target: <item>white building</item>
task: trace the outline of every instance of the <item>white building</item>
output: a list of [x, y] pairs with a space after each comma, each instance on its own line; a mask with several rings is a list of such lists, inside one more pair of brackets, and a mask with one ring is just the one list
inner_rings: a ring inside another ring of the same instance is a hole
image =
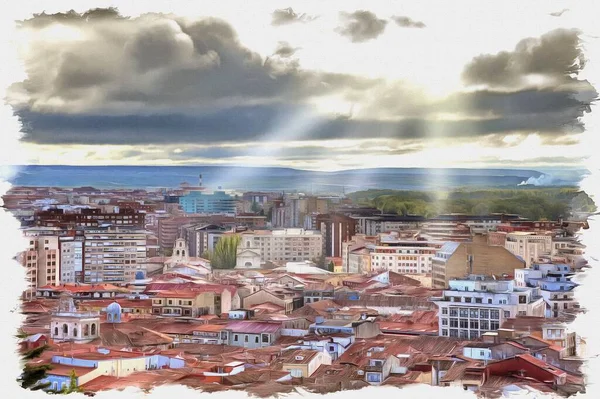
[[236, 262], [235, 269], [259, 269], [262, 263], [261, 258], [262, 253], [259, 247], [254, 246], [259, 243], [259, 240], [254, 240], [252, 236], [247, 235], [243, 235], [240, 243], [237, 249]]
[[546, 306], [545, 317], [558, 317], [561, 312], [570, 311], [579, 308], [579, 304], [575, 297], [574, 288], [578, 285], [570, 280], [574, 275], [569, 265], [563, 264], [533, 264], [531, 269], [519, 269], [515, 270], [515, 280], [519, 286], [538, 287], [541, 295], [544, 299]]
[[404, 274], [432, 274], [432, 260], [437, 251], [441, 249], [443, 242], [433, 241], [399, 240], [397, 235], [392, 234], [381, 237], [379, 245], [366, 245], [371, 253], [371, 266], [373, 270], [387, 270]]
[[536, 262], [537, 259], [545, 255], [550, 255], [552, 251], [552, 236], [549, 234], [541, 234], [529, 232], [513, 232], [506, 235], [505, 248], [515, 255], [521, 257], [525, 262], [527, 267]]
[[60, 247], [60, 279], [62, 283], [69, 283], [82, 282], [83, 272], [83, 237], [76, 237], [68, 236], [68, 237], [59, 237]]
[[50, 325], [50, 337], [56, 342], [64, 342], [87, 343], [99, 337], [100, 333], [100, 327], [99, 312], [85, 311], [78, 311], [75, 306], [71, 293], [65, 292], [61, 294], [57, 311], [52, 313]]
[[538, 288], [516, 288], [513, 280], [499, 280], [479, 275], [472, 275], [465, 279], [450, 280], [448, 289], [444, 291], [442, 296], [431, 300], [439, 307], [439, 336], [458, 337], [465, 339], [475, 339], [485, 332], [497, 330], [506, 319], [515, 317], [519, 315], [543, 317], [545, 305]]
[[139, 265], [145, 264], [146, 258], [146, 232], [142, 231], [122, 230], [117, 228], [112, 230], [89, 230], [85, 232], [84, 283], [95, 283], [104, 282], [117, 284], [131, 281], [135, 279], [135, 273]]
[[[322, 253], [322, 237], [319, 231], [306, 230], [302, 229], [282, 229], [282, 230], [246, 232], [242, 234], [242, 246], [241, 251], [245, 248], [260, 253], [260, 258], [262, 262], [272, 261], [295, 262], [315, 259], [320, 257]], [[252, 243], [248, 248], [248, 242]]]

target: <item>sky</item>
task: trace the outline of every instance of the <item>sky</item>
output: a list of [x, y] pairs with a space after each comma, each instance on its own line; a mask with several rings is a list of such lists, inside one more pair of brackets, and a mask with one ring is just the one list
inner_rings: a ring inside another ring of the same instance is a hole
[[170, 3], [168, 15], [160, 2], [149, 4], [144, 15], [124, 1], [117, 9], [105, 8], [109, 2], [79, 2], [77, 8], [43, 4], [19, 21], [14, 38], [26, 76], [9, 87], [6, 99], [24, 126], [21, 148], [30, 164], [110, 165], [217, 165], [280, 166], [314, 170], [332, 170], [381, 167], [552, 168], [583, 167], [594, 149], [582, 139], [585, 127], [581, 119], [598, 93], [581, 75], [586, 66], [586, 45], [590, 39], [580, 28], [580, 19], [587, 10], [570, 8], [568, 2], [374, 2], [368, 5], [358, 2], [235, 2]]

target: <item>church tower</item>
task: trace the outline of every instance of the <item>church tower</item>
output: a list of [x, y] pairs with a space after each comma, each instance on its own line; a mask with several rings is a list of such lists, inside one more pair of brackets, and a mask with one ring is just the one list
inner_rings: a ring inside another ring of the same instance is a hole
[[188, 245], [185, 239], [181, 238], [177, 238], [175, 241], [172, 254], [172, 260], [176, 263], [185, 263], [189, 261], [189, 252]]
[[63, 292], [60, 297], [57, 311], [53, 312], [51, 316], [50, 329], [50, 337], [56, 342], [64, 342], [87, 343], [99, 337], [100, 335], [100, 323], [99, 312], [85, 311], [80, 311], [76, 309], [72, 295], [68, 292]]

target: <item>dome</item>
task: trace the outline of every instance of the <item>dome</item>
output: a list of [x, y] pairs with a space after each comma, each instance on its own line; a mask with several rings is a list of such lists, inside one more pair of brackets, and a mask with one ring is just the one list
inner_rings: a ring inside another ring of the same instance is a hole
[[121, 312], [122, 308], [121, 307], [117, 302], [114, 302], [109, 305], [108, 305], [106, 309], [107, 317], [107, 321], [110, 323], [119, 323], [121, 320]]
[[141, 280], [145, 279], [145, 276], [143, 271], [136, 271], [135, 275], [135, 279], [137, 280]]

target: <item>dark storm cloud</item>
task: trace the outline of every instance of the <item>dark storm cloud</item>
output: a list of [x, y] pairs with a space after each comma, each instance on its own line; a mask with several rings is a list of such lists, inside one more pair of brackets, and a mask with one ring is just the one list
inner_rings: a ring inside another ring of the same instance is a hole
[[357, 43], [363, 42], [374, 39], [381, 35], [384, 31], [388, 21], [378, 18], [374, 13], [364, 10], [359, 10], [352, 13], [341, 12], [340, 17], [343, 23], [343, 24], [335, 30], [341, 35], [349, 38], [352, 42]]
[[300, 22], [301, 23], [309, 22], [315, 19], [315, 17], [304, 14], [297, 14], [291, 7], [284, 9], [279, 9], [275, 10], [272, 14], [272, 25], [277, 26]]
[[597, 94], [593, 88], [589, 86], [585, 96], [581, 93], [572, 91], [536, 90], [527, 90], [511, 92], [498, 92], [486, 90], [451, 95], [442, 102], [434, 104], [433, 108], [447, 112], [461, 112], [473, 115], [484, 115], [488, 114], [497, 115], [539, 115], [559, 113], [569, 115], [573, 119], [579, 118], [586, 112], [591, 112], [591, 105]]
[[392, 20], [394, 20], [398, 26], [406, 28], [425, 28], [426, 26], [423, 22], [419, 21], [416, 21], [406, 16], [394, 16], [393, 15]]
[[[580, 82], [580, 92], [566, 88], [502, 91], [487, 90], [455, 94], [441, 101], [431, 101], [419, 88], [414, 89], [403, 83], [302, 69], [293, 55], [297, 49], [284, 42], [279, 43], [274, 55], [266, 60], [240, 43], [234, 29], [226, 21], [210, 18], [184, 20], [171, 16], [152, 14], [126, 19], [111, 11], [97, 11], [81, 14], [54, 14], [23, 22], [35, 31], [39, 25], [65, 19], [84, 34], [80, 41], [38, 44], [25, 61], [28, 78], [12, 87], [7, 98], [23, 121], [26, 141], [42, 144], [182, 144], [245, 143], [261, 140], [273, 140], [284, 135], [294, 117], [305, 111], [303, 106], [317, 97], [335, 95], [359, 107], [351, 117], [308, 114], [318, 123], [309, 131], [300, 133], [294, 140], [331, 140], [341, 138], [377, 138], [427, 141], [431, 137], [454, 139], [537, 132], [543, 137], [562, 137], [569, 129], [578, 132], [584, 127], [579, 120], [597, 94], [588, 82]], [[491, 72], [476, 59], [466, 70], [478, 79], [500, 75], [499, 83], [533, 71], [556, 75], [578, 56], [572, 31], [554, 31], [538, 39], [527, 39], [519, 44], [514, 52], [507, 53], [508, 72], [503, 69], [500, 55], [485, 56]], [[358, 11], [348, 16], [347, 34], [358, 40], [377, 37], [385, 28], [385, 22], [368, 11]], [[436, 117], [441, 113], [453, 114], [455, 120], [445, 121]], [[567, 54], [560, 58], [553, 45]]]
[[475, 57], [465, 68], [462, 76], [467, 84], [483, 84], [501, 87], [517, 87], [525, 84], [525, 80], [528, 75], [541, 75], [559, 82], [568, 82], [574, 80], [585, 64], [585, 60], [580, 43], [579, 31], [575, 30], [558, 29], [543, 35], [539, 38], [529, 38], [521, 40], [512, 51], [505, 51], [495, 54], [486, 54]]
[[12, 86], [9, 91], [9, 103], [17, 108], [26, 107], [43, 112], [89, 112], [98, 110], [117, 112], [128, 110], [161, 110], [211, 104], [239, 104], [245, 102], [276, 102], [284, 99], [300, 101], [311, 97], [351, 91], [361, 91], [382, 82], [350, 75], [320, 72], [301, 69], [297, 61], [289, 63], [286, 59], [295, 50], [288, 46], [279, 48], [280, 57], [265, 62], [259, 55], [242, 45], [232, 27], [224, 21], [211, 18], [189, 21], [159, 14], [149, 14], [133, 19], [103, 17], [102, 22], [91, 24], [80, 18], [72, 18], [72, 24], [85, 33], [84, 39], [78, 41], [40, 45], [25, 62], [28, 72], [28, 79]]
[[[297, 110], [293, 107], [245, 106], [192, 115], [173, 114], [163, 115], [132, 115], [124, 116], [45, 114], [26, 111], [19, 112], [26, 134], [23, 140], [42, 144], [157, 144], [180, 143], [199, 144], [277, 140], [287, 129], [285, 122], [305, 110]], [[316, 122], [313, 128], [300, 134], [297, 140], [320, 140], [362, 138], [389, 138], [404, 139], [478, 137], [488, 134], [533, 131], [546, 135], [562, 135], [567, 128], [579, 132], [583, 130], [583, 124], [568, 113], [546, 113], [539, 117], [533, 117], [528, 114], [516, 114], [482, 120], [469, 120], [449, 121], [420, 118], [405, 119], [398, 121], [361, 120], [355, 119], [347, 120], [324, 116], [312, 115]]]

